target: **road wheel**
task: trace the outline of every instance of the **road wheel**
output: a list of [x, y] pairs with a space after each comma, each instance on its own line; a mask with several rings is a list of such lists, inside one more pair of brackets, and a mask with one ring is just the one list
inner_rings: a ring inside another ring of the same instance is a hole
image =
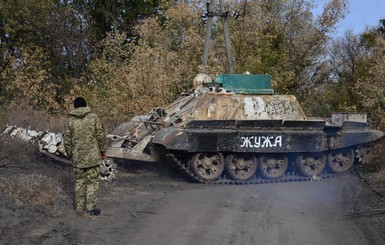
[[331, 151], [328, 156], [328, 165], [333, 172], [338, 173], [342, 173], [348, 170], [354, 165], [354, 161], [355, 157], [354, 152], [352, 148], [342, 148], [344, 149], [335, 150]]
[[108, 158], [105, 159], [100, 162], [100, 172], [99, 179], [102, 180], [111, 181], [115, 179], [116, 177], [117, 170], [117, 166], [112, 159]]
[[262, 176], [268, 179], [277, 179], [283, 176], [285, 173], [288, 167], [288, 158], [286, 155], [282, 154], [268, 154], [270, 155], [262, 156], [260, 159], [260, 169]]
[[217, 179], [221, 176], [224, 170], [225, 166], [225, 160], [223, 154], [219, 153], [196, 153], [192, 158], [190, 163], [190, 167], [193, 173], [200, 179], [207, 182], [216, 180]]
[[310, 177], [321, 174], [324, 169], [325, 169], [326, 165], [326, 158], [325, 154], [321, 153], [303, 153], [296, 158], [296, 163], [299, 169], [303, 175]]
[[255, 174], [257, 170], [258, 165], [257, 163], [257, 159], [254, 154], [248, 153], [235, 153], [237, 154], [232, 154], [226, 157], [226, 171], [228, 175], [232, 178], [236, 180], [242, 181], [246, 181], [252, 178]]

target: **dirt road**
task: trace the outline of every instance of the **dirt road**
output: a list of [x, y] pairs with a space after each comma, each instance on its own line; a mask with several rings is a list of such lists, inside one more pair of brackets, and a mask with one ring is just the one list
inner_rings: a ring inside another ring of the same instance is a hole
[[129, 244], [173, 244], [184, 245], [205, 244], [209, 245], [222, 244], [237, 244], [241, 245], [252, 244], [351, 244], [368, 244], [362, 231], [350, 221], [341, 215], [345, 212], [341, 209], [342, 199], [342, 183], [348, 180], [347, 177], [317, 182], [309, 182], [246, 186], [207, 186], [168, 193], [163, 196], [153, 212], [142, 216], [143, 221], [136, 225], [136, 232], [129, 237]]
[[[368, 230], [364, 227], [374, 227], [369, 219], [353, 218], [347, 214], [360, 208], [356, 204], [360, 182], [356, 176], [345, 176], [314, 182], [296, 182], [243, 186], [194, 184], [169, 176], [159, 176], [157, 172], [145, 170], [140, 172], [120, 171], [118, 179], [111, 183], [103, 183], [100, 204], [103, 214], [98, 217], [78, 217], [68, 206], [63, 214], [56, 218], [43, 216], [36, 213], [27, 213], [25, 208], [11, 211], [7, 209], [7, 205], [0, 205], [0, 215], [2, 219], [0, 223], [1, 244], [118, 244], [149, 245], [153, 244], [166, 245], [230, 245], [264, 244], [268, 245], [297, 244], [384, 244], [383, 236], [376, 229]], [[9, 221], [6, 225], [4, 219]]]

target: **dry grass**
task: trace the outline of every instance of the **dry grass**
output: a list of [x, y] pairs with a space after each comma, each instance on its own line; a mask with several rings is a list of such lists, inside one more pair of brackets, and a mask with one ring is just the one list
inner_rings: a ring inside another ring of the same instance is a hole
[[[44, 161], [38, 153], [38, 146], [20, 139], [7, 136], [0, 139], [0, 166], [6, 168], [0, 178], [0, 190], [7, 195], [16, 200], [22, 201], [23, 205], [28, 205], [37, 210], [51, 216], [55, 216], [60, 215], [65, 207], [67, 210], [70, 199], [63, 189], [63, 184], [60, 184], [56, 176], [54, 178], [46, 176], [50, 174], [48, 170], [44, 168]], [[3, 117], [8, 125], [16, 125], [20, 127], [30, 126], [31, 129], [38, 130], [45, 130], [61, 132], [64, 124], [63, 117], [53, 117], [41, 111], [34, 111], [32, 107], [25, 104], [9, 107], [4, 110]], [[40, 170], [44, 175], [35, 172]], [[1, 124], [1, 129], [5, 126]]]
[[0, 131], [5, 124], [6, 124], [5, 111], [5, 110], [3, 106], [0, 106]]
[[[51, 115], [49, 113], [42, 111], [38, 111], [33, 108], [33, 106], [29, 105], [25, 102], [16, 105], [12, 105], [6, 108], [0, 108], [0, 130], [5, 129], [5, 124], [12, 125], [17, 125], [17, 127], [27, 127], [29, 126], [31, 130], [43, 131], [46, 130], [57, 133], [59, 132], [63, 132], [64, 126], [68, 118], [68, 114], [69, 110], [61, 112], [61, 114]], [[117, 116], [111, 117], [108, 111], [103, 107], [98, 107], [94, 108], [91, 106], [92, 110], [98, 115], [104, 125], [107, 132], [112, 131], [115, 127], [131, 118], [131, 115], [127, 116], [122, 113]], [[72, 104], [70, 107], [72, 108]]]
[[30, 126], [30, 129], [41, 131], [45, 130], [49, 130], [51, 132], [62, 132], [66, 121], [66, 115], [57, 115], [53, 116], [48, 114], [47, 112], [34, 110], [34, 108], [26, 103], [22, 103], [18, 105], [13, 105], [7, 108], [4, 113], [4, 116], [7, 124], [12, 125], [16, 125], [19, 127], [26, 127]]
[[[42, 111], [37, 111], [31, 106], [26, 103], [22, 103], [19, 105], [12, 105], [0, 111], [0, 118], [3, 123], [0, 127], [1, 133], [5, 128], [5, 124], [12, 125], [17, 125], [17, 127], [30, 127], [31, 130], [36, 130], [40, 131], [47, 130], [51, 132], [62, 132], [63, 128], [64, 128], [65, 118], [61, 116], [52, 116]], [[17, 138], [12, 138], [10, 135], [0, 138], [0, 165], [7, 165], [12, 164], [12, 166], [18, 165], [20, 166], [24, 166], [29, 164], [35, 162], [37, 157], [35, 153], [38, 148], [38, 146]]]
[[369, 163], [364, 166], [365, 167], [365, 171], [370, 172], [377, 172], [384, 171], [385, 173], [385, 161], [383, 155], [385, 151], [385, 138], [382, 138], [376, 142], [373, 146], [371, 150], [371, 154], [369, 159]]
[[374, 190], [378, 193], [380, 193], [383, 195], [385, 195], [385, 170], [380, 170], [382, 171], [374, 172], [373, 172], [366, 174], [366, 181], [371, 187]]
[[383, 138], [377, 142], [373, 147], [371, 156], [369, 159], [369, 163], [363, 165], [364, 169], [362, 175], [365, 179], [368, 184], [377, 192], [385, 196], [385, 161], [383, 155], [385, 151], [385, 139]]
[[25, 164], [34, 162], [36, 159], [35, 151], [37, 150], [37, 146], [23, 140], [9, 137], [5, 138], [0, 138], [0, 165], [13, 166], [24, 167]]
[[[51, 168], [44, 167], [44, 159], [39, 158], [37, 151], [37, 146], [21, 140], [8, 138], [0, 139], [0, 166], [5, 168], [0, 181], [0, 191], [4, 193], [12, 198], [32, 207], [32, 208], [50, 216], [57, 216], [62, 214], [63, 210], [68, 208], [70, 202], [70, 198], [63, 189], [65, 182], [68, 178], [68, 173], [63, 170], [63, 175], [57, 176], [52, 174]], [[59, 182], [60, 177], [63, 184]], [[54, 176], [56, 177], [48, 177], [48, 175]], [[40, 171], [42, 173], [35, 173]]]
[[64, 207], [68, 204], [70, 199], [63, 189], [58, 181], [52, 178], [39, 174], [19, 174], [0, 178], [0, 189], [5, 193], [11, 197], [33, 206], [33, 207], [43, 211], [47, 214], [54, 216], [60, 215]]

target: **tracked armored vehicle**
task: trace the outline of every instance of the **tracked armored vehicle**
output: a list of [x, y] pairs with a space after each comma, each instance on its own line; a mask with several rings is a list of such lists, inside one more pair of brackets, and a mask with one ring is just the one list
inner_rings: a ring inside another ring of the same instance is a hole
[[267, 181], [298, 180], [312, 179], [347, 172], [358, 162], [365, 162], [369, 149], [368, 144], [384, 136], [382, 131], [374, 130], [369, 127], [365, 114], [344, 113], [334, 114], [328, 119], [307, 118], [294, 95], [275, 95], [270, 86], [270, 77], [265, 75], [243, 75], [228, 74], [217, 76], [214, 81], [207, 75], [199, 73], [194, 80], [195, 93], [182, 96], [165, 108], [156, 108], [147, 115], [138, 116], [116, 128], [109, 137], [110, 141], [107, 155], [111, 157], [144, 161], [157, 161], [171, 163], [196, 181], [200, 182], [221, 183], [263, 183]]
[[[153, 162], [170, 163], [197, 182], [212, 183], [236, 183], [244, 184], [277, 181], [313, 180], [349, 172], [356, 163], [367, 163], [370, 150], [370, 145], [384, 136], [384, 132], [369, 128], [365, 114], [351, 113], [337, 113], [326, 119], [306, 117], [294, 95], [275, 95], [270, 83], [270, 76], [263, 75], [227, 74], [218, 76], [213, 80], [207, 74], [198, 74], [193, 81], [194, 93], [184, 94], [165, 108], [155, 108], [146, 115], [136, 116], [128, 122], [120, 125], [107, 137], [109, 141], [108, 156], [112, 158]], [[218, 16], [222, 21], [229, 74], [233, 73], [234, 68], [227, 22], [229, 11], [222, 0], [210, 0], [205, 15], [207, 19], [205, 43], [202, 67], [207, 68], [213, 18]], [[0, 136], [7, 134], [16, 135], [26, 140], [36, 141], [38, 137], [39, 148], [45, 155], [62, 162], [72, 164], [65, 154], [60, 135], [52, 134], [48, 132], [36, 132], [39, 137], [31, 135], [29, 130], [7, 126]], [[112, 180], [115, 175], [113, 165], [110, 161], [103, 161], [101, 179]]]
[[155, 108], [147, 115], [134, 117], [131, 121], [118, 126], [109, 137], [110, 141], [107, 155], [114, 158], [164, 162], [171, 163], [188, 176], [199, 182], [212, 183], [263, 183], [273, 181], [283, 181], [317, 179], [337, 174], [348, 172], [356, 162], [366, 162], [369, 151], [369, 144], [384, 136], [383, 132], [371, 129], [368, 125], [366, 115], [347, 113], [333, 114], [330, 119], [307, 118], [294, 95], [275, 95], [270, 83], [270, 76], [260, 75], [233, 74], [234, 67], [227, 21], [229, 10], [222, 1], [210, 0], [205, 15], [207, 19], [205, 43], [202, 67], [207, 68], [213, 18], [219, 17], [222, 21], [229, 74], [217, 76], [213, 81], [208, 75], [202, 74], [197, 75], [194, 80], [195, 93], [182, 96], [165, 108]]

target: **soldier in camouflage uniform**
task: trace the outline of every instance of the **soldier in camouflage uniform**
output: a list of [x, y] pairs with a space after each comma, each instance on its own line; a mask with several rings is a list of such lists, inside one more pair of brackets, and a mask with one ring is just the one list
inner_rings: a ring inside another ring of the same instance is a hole
[[105, 131], [96, 114], [92, 112], [85, 99], [81, 97], [77, 97], [74, 101], [74, 109], [69, 113], [70, 117], [66, 125], [63, 137], [64, 145], [67, 156], [70, 157], [74, 165], [75, 181], [75, 204], [77, 213], [80, 214], [85, 212], [90, 215], [99, 215], [102, 211], [98, 208], [96, 208], [98, 199], [99, 189], [99, 181], [100, 165], [101, 159], [104, 159], [107, 148]]

